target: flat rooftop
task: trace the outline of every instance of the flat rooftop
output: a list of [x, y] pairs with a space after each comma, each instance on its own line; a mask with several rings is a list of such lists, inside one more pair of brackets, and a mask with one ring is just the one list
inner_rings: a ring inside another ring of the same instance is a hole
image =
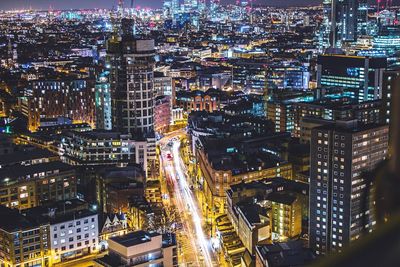
[[47, 150], [36, 148], [32, 148], [34, 149], [23, 150], [17, 151], [9, 154], [3, 155], [0, 156], [0, 165], [3, 166], [11, 165], [21, 163], [21, 162], [33, 160], [38, 159], [42, 159], [46, 158], [57, 157], [58, 156], [52, 153]]
[[[31, 179], [39, 178], [39, 173], [44, 173], [44, 176], [41, 176], [42, 178], [47, 176], [50, 174], [55, 174], [58, 172], [62, 172], [71, 170], [75, 170], [73, 166], [63, 163], [60, 161], [52, 161], [50, 162], [42, 163], [31, 165], [24, 166], [12, 167], [12, 166], [0, 169], [0, 185], [10, 184], [14, 182], [18, 182], [21, 177], [25, 177], [29, 175]], [[38, 174], [35, 177], [34, 174]]]
[[2, 218], [0, 221], [0, 229], [2, 229], [10, 233], [21, 230], [26, 230], [34, 228], [39, 226], [40, 225], [36, 223], [36, 221], [23, 215], [16, 209], [7, 208], [7, 207], [0, 205], [0, 218]]
[[155, 233], [151, 233], [144, 231], [140, 230], [138, 231], [132, 232], [122, 236], [119, 236], [110, 238], [110, 240], [111, 240], [123, 246], [128, 247], [139, 245], [145, 243], [150, 242], [153, 236], [154, 237], [159, 235], [161, 234]]
[[28, 209], [23, 211], [29, 217], [33, 219], [37, 222], [42, 224], [47, 223], [60, 223], [73, 220], [87, 217], [97, 215], [97, 211], [90, 209], [88, 203], [82, 200], [78, 199], [72, 199], [70, 200], [60, 201], [49, 203], [36, 207]]

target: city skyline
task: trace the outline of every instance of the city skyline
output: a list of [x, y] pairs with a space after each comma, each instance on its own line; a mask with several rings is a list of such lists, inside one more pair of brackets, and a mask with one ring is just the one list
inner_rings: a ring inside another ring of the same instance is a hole
[[[100, 8], [111, 8], [118, 4], [118, 0], [100, 0], [96, 1], [92, 0], [72, 0], [68, 1], [52, 0], [2, 0], [0, 3], [0, 10], [19, 9], [42, 9], [46, 10], [50, 8], [55, 9], [77, 9]], [[276, 6], [308, 6], [317, 4], [322, 3], [322, 0], [288, 0], [284, 1], [276, 0], [257, 0], [253, 3], [258, 4]], [[139, 0], [135, 0], [135, 6], [147, 7], [156, 8], [161, 8], [163, 1], [159, 0], [153, 0], [147, 1]], [[236, 3], [232, 0], [223, 0], [222, 3], [225, 4]], [[125, 0], [125, 5], [130, 7], [130, 1]]]
[[[379, 0], [378, 6], [367, 0], [322, 0], [286, 0], [224, 0], [0, 0], [0, 219], [0, 267], [255, 267], [312, 266], [400, 266], [396, 233], [400, 226], [399, 177], [400, 126], [396, 117], [400, 112], [400, 8], [395, 0]], [[19, 8], [8, 12], [1, 8]]]

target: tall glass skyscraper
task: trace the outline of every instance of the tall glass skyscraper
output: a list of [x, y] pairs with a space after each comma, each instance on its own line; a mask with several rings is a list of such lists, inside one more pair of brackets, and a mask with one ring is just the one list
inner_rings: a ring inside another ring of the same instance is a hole
[[358, 10], [358, 0], [332, 0], [332, 4], [331, 27], [331, 38], [331, 42], [332, 46], [337, 47], [341, 47], [343, 42], [349, 42], [356, 41], [357, 34]]

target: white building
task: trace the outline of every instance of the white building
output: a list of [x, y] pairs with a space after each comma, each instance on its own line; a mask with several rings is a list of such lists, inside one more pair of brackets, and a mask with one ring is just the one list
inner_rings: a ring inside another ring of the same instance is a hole
[[81, 210], [64, 216], [60, 215], [59, 222], [55, 222], [50, 225], [50, 239], [53, 257], [56, 262], [62, 261], [96, 252], [98, 249], [98, 237], [99, 233], [98, 228], [98, 214], [89, 210]]
[[97, 211], [89, 207], [87, 202], [77, 199], [59, 201], [48, 205], [44, 205], [26, 210], [27, 215], [34, 218], [38, 221], [50, 224], [50, 235], [49, 240], [53, 263], [63, 262], [86, 255], [93, 253], [98, 251], [99, 238], [98, 219]]

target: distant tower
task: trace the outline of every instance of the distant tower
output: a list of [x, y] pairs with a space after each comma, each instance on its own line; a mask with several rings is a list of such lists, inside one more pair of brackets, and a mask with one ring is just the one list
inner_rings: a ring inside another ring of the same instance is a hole
[[322, 52], [331, 45], [330, 43], [331, 23], [332, 8], [332, 4], [331, 0], [323, 0], [323, 19], [321, 24], [319, 27], [318, 44], [319, 52]]
[[166, 18], [170, 18], [172, 14], [172, 1], [170, 0], [165, 0], [163, 4], [163, 9], [164, 17]]
[[96, 123], [96, 129], [111, 130], [112, 128], [111, 104], [111, 93], [109, 79], [109, 72], [102, 72], [99, 76], [96, 82], [95, 91]]
[[172, 15], [178, 14], [180, 11], [180, 1], [178, 0], [171, 0], [171, 11]]
[[136, 35], [135, 19], [129, 18], [123, 18], [121, 21], [121, 28], [122, 36], [130, 36], [132, 37]]
[[359, 5], [358, 0], [331, 0], [331, 16], [330, 20], [331, 30], [330, 43], [332, 47], [341, 47], [343, 42], [352, 41], [356, 41], [357, 35], [357, 23], [358, 7]]
[[13, 56], [13, 47], [11, 41], [11, 39], [8, 39], [8, 43], [7, 50], [8, 58], [7, 56], [8, 60], [8, 64], [12, 64]]
[[368, 11], [369, 5], [367, 0], [359, 0], [358, 8], [357, 13], [357, 35], [367, 35], [368, 33]]

